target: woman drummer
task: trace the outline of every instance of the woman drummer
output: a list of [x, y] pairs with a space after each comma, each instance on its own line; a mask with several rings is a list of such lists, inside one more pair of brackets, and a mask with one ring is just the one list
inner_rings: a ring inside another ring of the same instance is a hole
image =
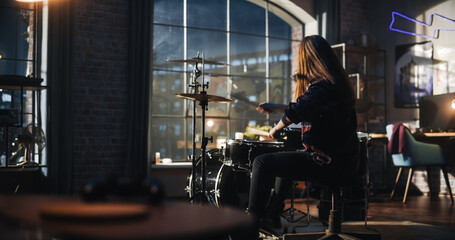
[[[255, 158], [253, 165], [249, 200], [248, 213], [254, 215], [258, 224], [264, 216], [267, 202], [276, 177], [282, 177], [305, 181], [312, 180], [335, 181], [341, 178], [351, 170], [356, 163], [356, 156], [358, 148], [358, 139], [356, 133], [357, 120], [354, 107], [356, 98], [352, 87], [346, 73], [328, 42], [320, 36], [315, 35], [305, 37], [301, 43], [299, 48], [296, 85], [295, 92], [295, 102], [291, 102], [283, 109], [284, 113], [281, 119], [269, 132], [269, 137], [275, 138], [278, 131], [293, 123], [302, 124], [302, 144], [304, 150], [300, 151], [270, 153], [261, 155]], [[261, 104], [257, 109], [262, 112], [269, 112], [274, 111], [269, 104]]]

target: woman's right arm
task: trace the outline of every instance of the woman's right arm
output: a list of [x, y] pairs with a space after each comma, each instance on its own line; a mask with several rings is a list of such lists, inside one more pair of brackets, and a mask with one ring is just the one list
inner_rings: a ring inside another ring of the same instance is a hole
[[256, 110], [262, 113], [283, 113], [285, 110], [287, 106], [287, 105], [282, 104], [270, 103], [260, 103], [256, 109]]

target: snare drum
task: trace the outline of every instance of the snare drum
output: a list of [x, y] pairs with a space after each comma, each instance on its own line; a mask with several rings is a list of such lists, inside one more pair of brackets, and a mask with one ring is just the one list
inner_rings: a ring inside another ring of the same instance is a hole
[[237, 140], [228, 139], [226, 143], [224, 158], [224, 164], [244, 169], [251, 169], [254, 158], [262, 154], [266, 153], [279, 152], [284, 150], [284, 142], [272, 142], [249, 140], [245, 140], [235, 139]]

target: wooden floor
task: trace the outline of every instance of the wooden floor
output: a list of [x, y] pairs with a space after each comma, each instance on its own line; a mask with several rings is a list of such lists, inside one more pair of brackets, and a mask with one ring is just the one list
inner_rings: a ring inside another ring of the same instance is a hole
[[455, 205], [452, 204], [449, 196], [441, 196], [434, 198], [427, 196], [409, 196], [405, 204], [402, 203], [400, 198], [392, 201], [388, 201], [386, 196], [378, 196], [371, 199], [369, 207], [368, 219], [375, 221], [387, 220], [406, 221], [410, 221], [452, 228], [455, 229]]
[[[440, 196], [432, 199], [430, 196], [408, 196], [406, 204], [403, 204], [399, 198], [389, 201], [387, 195], [377, 195], [370, 198], [367, 221], [410, 221], [455, 229], [455, 205], [451, 205], [451, 199], [447, 196]], [[310, 215], [318, 217], [318, 210], [317, 205], [318, 201], [310, 199]], [[295, 206], [296, 208], [306, 212], [306, 199], [295, 199]], [[287, 201], [287, 207], [289, 207], [289, 201]]]

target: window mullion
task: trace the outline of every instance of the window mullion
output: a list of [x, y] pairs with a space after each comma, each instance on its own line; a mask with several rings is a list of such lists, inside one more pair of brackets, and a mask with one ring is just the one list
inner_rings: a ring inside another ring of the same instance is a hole
[[[226, 18], [227, 16], [226, 25], [226, 45], [227, 43], [226, 50], [226, 54], [227, 58], [226, 60], [228, 64], [227, 69], [227, 94], [229, 99], [231, 96], [233, 80], [231, 76], [231, 65], [230, 59], [231, 61], [230, 54], [230, 0], [227, 0], [226, 3], [227, 4], [226, 11]], [[229, 121], [231, 114], [231, 103], [228, 103], [227, 112], [228, 123], [227, 126], [227, 138], [229, 138], [230, 128], [230, 119]]]
[[[270, 61], [269, 56], [270, 58], [269, 39], [269, 20], [268, 16], [269, 4], [270, 3], [266, 2], [265, 15], [265, 37], [266, 57], [266, 63], [265, 61], [266, 67], [266, 77], [265, 75], [266, 83], [266, 102], [270, 102], [270, 78]], [[270, 116], [269, 118], [269, 114], [267, 114], [266, 116], [266, 120], [268, 123]]]
[[[188, 36], [187, 19], [187, 0], [183, 0], [184, 4], [183, 9], [183, 29], [184, 37], [183, 41], [184, 47], [183, 52], [184, 50], [184, 59], [187, 59], [188, 39], [187, 41]], [[188, 135], [188, 127], [187, 120], [189, 116], [189, 101], [184, 101], [184, 113], [183, 122], [184, 136], [184, 140], [185, 144], [187, 143]], [[188, 84], [188, 75], [186, 72], [187, 68], [187, 64], [185, 61], [184, 66], [183, 77], [184, 91], [184, 92], [188, 92], [186, 91]], [[184, 149], [184, 156], [190, 156], [188, 152], [188, 148], [186, 146]], [[193, 133], [191, 137], [194, 138], [194, 128], [192, 131]], [[193, 156], [195, 156], [195, 152], [192, 152]], [[191, 127], [195, 128], [195, 125]], [[194, 115], [197, 113], [193, 113]]]

